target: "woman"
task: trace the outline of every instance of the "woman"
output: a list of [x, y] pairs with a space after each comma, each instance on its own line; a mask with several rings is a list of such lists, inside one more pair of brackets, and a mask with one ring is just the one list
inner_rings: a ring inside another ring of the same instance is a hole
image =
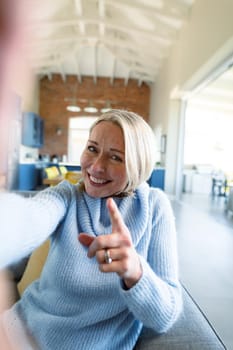
[[[176, 321], [181, 309], [181, 293], [177, 269], [176, 235], [173, 214], [168, 200], [162, 191], [150, 188], [145, 181], [149, 178], [154, 165], [154, 139], [153, 132], [145, 121], [134, 113], [118, 110], [113, 110], [98, 118], [90, 130], [89, 139], [81, 157], [83, 180], [79, 185], [72, 185], [65, 181], [57, 186], [38, 193], [34, 198], [27, 199], [8, 194], [2, 200], [2, 208], [0, 212], [1, 232], [5, 232], [3, 237], [9, 237], [9, 245], [13, 250], [4, 255], [2, 263], [25, 256], [50, 236], [51, 246], [48, 258], [39, 280], [31, 284], [24, 293], [20, 301], [4, 314], [3, 323], [9, 338], [13, 338], [13, 334], [21, 334], [22, 349], [81, 349], [132, 350], [139, 336], [143, 325], [153, 328], [156, 332], [165, 332]], [[9, 210], [11, 206], [15, 209], [13, 219], [9, 224]], [[14, 237], [14, 248], [10, 243]]]

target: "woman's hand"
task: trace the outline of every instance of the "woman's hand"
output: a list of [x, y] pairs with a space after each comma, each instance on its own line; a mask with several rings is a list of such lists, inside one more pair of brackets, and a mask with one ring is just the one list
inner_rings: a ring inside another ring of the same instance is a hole
[[[112, 233], [107, 235], [102, 235], [95, 238], [83, 233], [79, 234], [79, 241], [84, 245], [89, 247], [88, 252], [88, 257], [91, 258], [95, 256], [99, 264], [100, 271], [105, 272], [116, 272], [123, 280], [127, 288], [130, 288], [138, 282], [142, 275], [142, 270], [139, 257], [133, 245], [130, 233], [124, 222], [118, 209], [113, 199], [109, 198], [107, 201], [107, 205], [112, 225]], [[112, 260], [112, 262], [108, 263], [106, 261], [106, 253]]]

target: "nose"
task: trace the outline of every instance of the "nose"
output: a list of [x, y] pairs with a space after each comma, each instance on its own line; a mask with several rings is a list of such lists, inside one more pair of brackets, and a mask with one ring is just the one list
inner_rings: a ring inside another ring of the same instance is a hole
[[92, 166], [92, 170], [96, 172], [104, 172], [106, 169], [107, 164], [106, 162], [106, 158], [103, 156], [105, 155], [99, 154], [95, 159], [93, 162]]

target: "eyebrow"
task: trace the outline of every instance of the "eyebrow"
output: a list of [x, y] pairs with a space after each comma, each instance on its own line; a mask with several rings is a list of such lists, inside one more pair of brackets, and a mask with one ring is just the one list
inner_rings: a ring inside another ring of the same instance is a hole
[[[110, 148], [110, 150], [116, 152], [120, 153], [124, 155], [125, 153], [125, 152], [115, 148]], [[88, 142], [92, 143], [98, 146], [99, 145], [98, 142], [94, 141], [89, 139]]]

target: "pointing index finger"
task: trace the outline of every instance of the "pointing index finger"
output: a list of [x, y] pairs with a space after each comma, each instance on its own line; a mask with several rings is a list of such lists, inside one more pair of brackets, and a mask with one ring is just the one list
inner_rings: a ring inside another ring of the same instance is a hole
[[120, 213], [116, 204], [112, 198], [108, 198], [107, 201], [107, 207], [109, 211], [110, 218], [111, 220], [113, 233], [115, 231], [121, 231], [124, 226], [125, 228], [125, 225]]

